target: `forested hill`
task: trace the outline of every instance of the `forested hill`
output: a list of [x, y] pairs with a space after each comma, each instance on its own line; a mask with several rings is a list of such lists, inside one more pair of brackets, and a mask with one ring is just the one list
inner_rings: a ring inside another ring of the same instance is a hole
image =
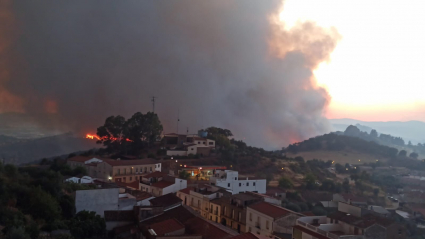
[[348, 149], [354, 150], [372, 155], [391, 158], [397, 156], [398, 150], [394, 148], [378, 144], [379, 143], [364, 140], [356, 137], [352, 137], [343, 135], [339, 135], [334, 133], [330, 133], [305, 140], [305, 141], [289, 145], [286, 149], [286, 151], [295, 154], [301, 152], [322, 150], [337, 151], [342, 151]]

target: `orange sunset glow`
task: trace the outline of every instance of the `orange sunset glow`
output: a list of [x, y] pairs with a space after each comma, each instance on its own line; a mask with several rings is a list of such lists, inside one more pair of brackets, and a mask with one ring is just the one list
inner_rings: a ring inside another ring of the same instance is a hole
[[402, 4], [398, 1], [388, 1], [384, 2], [363, 0], [353, 1], [324, 0], [320, 1], [308, 0], [287, 0], [280, 15], [280, 19], [287, 28], [291, 28], [298, 21], [315, 21], [318, 25], [326, 27], [335, 27], [342, 36], [328, 63], [322, 63], [315, 72], [318, 83], [328, 89], [332, 99], [326, 113], [327, 118], [354, 118], [367, 121], [416, 120], [425, 120], [425, 95], [423, 91], [425, 87], [425, 77], [422, 70], [424, 65], [425, 49], [425, 35], [422, 30], [425, 19], [423, 12], [425, 8], [425, 2], [419, 0], [409, 1], [409, 4]]

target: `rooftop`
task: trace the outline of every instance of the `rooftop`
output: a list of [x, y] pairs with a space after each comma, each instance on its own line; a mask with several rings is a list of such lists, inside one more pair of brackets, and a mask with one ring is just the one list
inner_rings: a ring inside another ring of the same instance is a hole
[[374, 224], [378, 224], [384, 227], [388, 227], [390, 225], [394, 223], [394, 221], [383, 217], [377, 216], [370, 214], [365, 215], [361, 217], [357, 217], [350, 214], [348, 214], [344, 212], [337, 211], [337, 212], [332, 213], [327, 216], [329, 218], [341, 221], [351, 225], [353, 225], [360, 228], [367, 228], [373, 225]]
[[162, 181], [158, 181], [160, 182], [152, 183], [151, 186], [159, 188], [163, 188], [162, 189], [172, 185], [174, 184], [174, 182]]
[[74, 157], [68, 158], [67, 161], [71, 161], [84, 163], [84, 162], [89, 160], [95, 157], [81, 156], [76, 156]]
[[124, 166], [141, 165], [155, 164], [159, 163], [159, 161], [154, 159], [148, 158], [146, 159], [128, 160], [121, 160], [105, 159], [104, 162], [112, 166]]
[[181, 204], [182, 200], [174, 194], [172, 193], [170, 193], [165, 195], [149, 200], [149, 202], [154, 206], [161, 206], [166, 207], [171, 206], [177, 204]]
[[185, 227], [183, 224], [175, 219], [169, 219], [164, 221], [151, 224], [150, 226], [151, 230], [152, 228], [158, 236], [163, 236], [167, 234], [168, 233], [174, 232], [178, 230], [184, 229]]
[[329, 239], [329, 237], [325, 236], [320, 234], [307, 229], [307, 228], [302, 227], [302, 226], [297, 225], [293, 227], [293, 228], [303, 232], [304, 233], [308, 234], [318, 239]]
[[189, 195], [190, 194], [190, 190], [191, 191], [195, 188], [191, 187], [187, 187], [189, 188], [186, 188], [178, 191]]
[[263, 196], [259, 194], [256, 196], [252, 194], [248, 193], [241, 193], [233, 195], [232, 194], [232, 198], [235, 199], [244, 200], [242, 201], [257, 200], [261, 198], [259, 197]]
[[249, 206], [248, 207], [259, 212], [264, 214], [273, 218], [279, 218], [288, 215], [292, 213], [295, 214], [299, 214], [297, 213], [284, 208], [277, 206], [271, 204], [266, 202], [258, 202], [260, 203], [256, 203]]
[[134, 181], [130, 183], [122, 182], [115, 182], [116, 185], [120, 187], [125, 187], [123, 188], [127, 187], [135, 189], [139, 189], [140, 187], [139, 188], [139, 183], [138, 181]]

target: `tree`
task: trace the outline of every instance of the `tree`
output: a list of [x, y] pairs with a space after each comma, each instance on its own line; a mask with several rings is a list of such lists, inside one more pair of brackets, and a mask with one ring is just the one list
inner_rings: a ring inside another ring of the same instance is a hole
[[30, 214], [35, 218], [40, 218], [45, 220], [49, 222], [54, 220], [60, 218], [60, 207], [58, 203], [55, 198], [54, 198], [48, 193], [41, 189], [41, 187], [37, 187], [32, 190], [30, 197], [28, 207], [26, 211]]
[[159, 119], [158, 115], [152, 112], [148, 112], [145, 114], [138, 112], [128, 119], [125, 125], [126, 130], [125, 131], [126, 140], [130, 143], [130, 148], [133, 153], [137, 154], [140, 150], [153, 145], [159, 138], [163, 131], [163, 127]]
[[208, 132], [207, 138], [214, 140], [215, 140], [217, 146], [220, 146], [224, 148], [229, 148], [231, 144], [229, 138], [229, 137], [233, 136], [232, 132], [229, 130], [216, 127], [210, 127], [205, 130], [207, 132]]
[[402, 150], [399, 152], [399, 156], [404, 157], [408, 156], [407, 155], [407, 151], [406, 150]]
[[186, 170], [183, 170], [179, 172], [179, 178], [182, 179], [188, 179], [190, 177], [190, 173], [186, 172]]
[[305, 175], [305, 179], [304, 180], [306, 184], [306, 188], [309, 189], [315, 189], [316, 187], [316, 177], [311, 173], [309, 173]]
[[287, 188], [288, 189], [293, 187], [293, 183], [292, 182], [289, 178], [285, 177], [283, 177], [279, 179], [279, 186], [283, 188]]
[[378, 134], [376, 130], [374, 129], [372, 129], [370, 133], [370, 137], [371, 136], [375, 138], [379, 137], [378, 136]]
[[417, 154], [419, 153], [413, 152], [409, 155], [409, 157], [417, 159], [419, 155]]
[[124, 117], [119, 115], [117, 116], [111, 116], [106, 119], [104, 125], [97, 128], [97, 135], [99, 138], [97, 142], [99, 144], [103, 144], [111, 152], [121, 152], [123, 148], [122, 145], [126, 143], [124, 134], [125, 132], [125, 127], [126, 121]]
[[335, 183], [334, 182], [334, 181], [327, 179], [325, 179], [322, 183], [321, 187], [319, 188], [322, 190], [331, 192], [335, 191], [336, 187]]
[[78, 239], [82, 239], [96, 237], [100, 237], [104, 236], [106, 225], [105, 220], [98, 215], [97, 216], [95, 212], [81, 211], [69, 222], [69, 228], [71, 232], [72, 236]]
[[335, 165], [335, 171], [340, 174], [345, 173], [347, 173], [344, 171], [346, 171], [345, 169], [341, 164], [337, 163]]
[[360, 178], [358, 174], [352, 174], [351, 176], [350, 174], [350, 179], [356, 181], [358, 181], [359, 177]]
[[344, 191], [344, 192], [348, 193], [350, 190], [350, 186], [349, 181], [346, 177], [343, 182], [342, 187]]
[[379, 188], [374, 188], [373, 191], [374, 196], [378, 196], [379, 194], [379, 190], [380, 192]]
[[25, 231], [23, 227], [19, 227], [19, 228], [14, 227], [9, 230], [5, 238], [8, 239], [31, 239], [30, 235], [28, 235]]
[[286, 208], [295, 212], [300, 212], [301, 210], [301, 208], [296, 204], [292, 203], [288, 203], [285, 208]]
[[312, 213], [317, 216], [323, 216], [327, 215], [327, 213], [325, 209], [321, 207], [316, 206], [316, 208], [315, 206], [312, 210]]

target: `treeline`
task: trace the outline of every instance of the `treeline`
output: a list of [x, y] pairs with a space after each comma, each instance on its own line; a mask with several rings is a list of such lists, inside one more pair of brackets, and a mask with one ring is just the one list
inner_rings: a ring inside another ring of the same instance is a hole
[[42, 166], [38, 167], [18, 167], [8, 164], [4, 165], [0, 162], [0, 225], [4, 226], [1, 232], [6, 238], [18, 238], [33, 239], [38, 238], [41, 231], [49, 232], [61, 229], [70, 230], [72, 237], [65, 238], [93, 238], [105, 235], [105, 221], [95, 214], [84, 211], [75, 215], [75, 201], [72, 195], [76, 190], [89, 189], [95, 187], [86, 185], [63, 183], [64, 174], [71, 174], [66, 176], [85, 174], [84, 169], [71, 170], [58, 160], [49, 162], [44, 161]]
[[377, 156], [388, 157], [393, 157], [397, 156], [398, 150], [394, 148], [382, 145], [375, 142], [370, 142], [363, 140], [359, 138], [342, 135], [339, 135], [332, 133], [321, 136], [311, 138], [302, 142], [297, 143], [289, 145], [286, 149], [287, 152], [295, 153], [308, 151], [325, 150], [338, 151], [343, 150], [349, 148], [366, 153], [372, 154]]

